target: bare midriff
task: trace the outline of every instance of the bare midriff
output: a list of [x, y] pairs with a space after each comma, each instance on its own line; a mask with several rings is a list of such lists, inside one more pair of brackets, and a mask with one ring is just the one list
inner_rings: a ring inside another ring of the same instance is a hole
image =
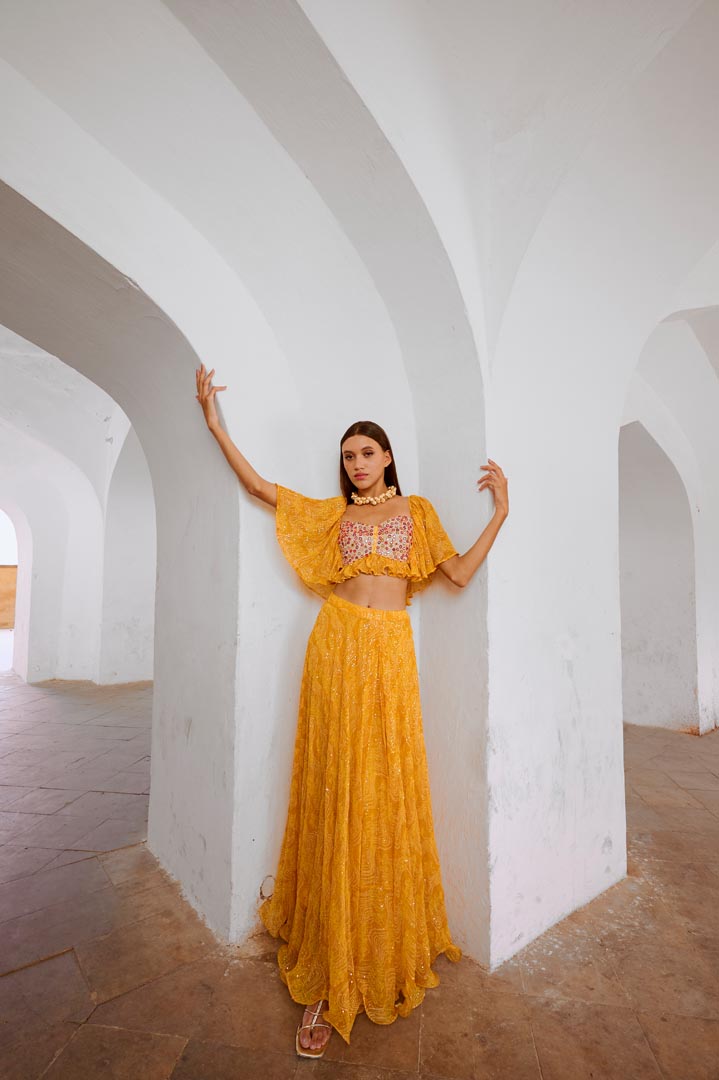
[[401, 610], [406, 607], [407, 579], [385, 575], [373, 575], [360, 573], [360, 574], [336, 585], [334, 591], [337, 596], [357, 605], [384, 610]]

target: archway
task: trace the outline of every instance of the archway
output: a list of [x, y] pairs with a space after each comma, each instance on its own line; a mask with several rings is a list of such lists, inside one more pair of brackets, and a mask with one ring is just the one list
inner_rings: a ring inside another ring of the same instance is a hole
[[16, 614], [16, 602], [18, 567], [18, 551], [17, 536], [12, 519], [0, 508], [0, 675], [12, 671], [13, 659], [13, 642]]
[[[156, 494], [159, 568], [156, 599], [155, 678], [149, 844], [218, 932], [230, 933], [232, 799], [235, 684], [235, 649], [238, 575], [235, 555], [238, 539], [237, 487], [225, 471], [209, 468], [212, 449], [200, 424], [188, 424], [184, 439], [176, 439], [178, 418], [191, 412], [194, 401], [175, 378], [183, 370], [191, 387], [196, 356], [179, 330], [141, 290], [65, 229], [7, 186], [0, 185], [0, 323], [81, 371], [117, 399], [132, 421], [146, 456]], [[208, 713], [214, 717], [212, 725], [187, 726], [185, 718]]]
[[621, 427], [619, 447], [619, 549], [622, 643], [623, 722], [663, 727], [695, 733], [699, 731], [697, 672], [695, 576], [693, 526], [686, 490], [675, 467], [639, 421]]

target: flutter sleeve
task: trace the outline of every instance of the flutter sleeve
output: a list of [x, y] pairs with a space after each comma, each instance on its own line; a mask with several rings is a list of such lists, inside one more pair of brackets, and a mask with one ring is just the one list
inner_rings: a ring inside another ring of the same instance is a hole
[[412, 495], [409, 500], [414, 526], [413, 544], [410, 559], [410, 581], [407, 596], [411, 596], [428, 585], [432, 576], [440, 564], [458, 553], [446, 532], [432, 503], [427, 498]]
[[277, 484], [276, 535], [281, 549], [287, 560], [306, 585], [321, 596], [328, 597], [341, 572], [341, 557], [338, 543], [339, 523], [346, 509], [346, 499], [342, 496], [325, 499], [313, 499]]

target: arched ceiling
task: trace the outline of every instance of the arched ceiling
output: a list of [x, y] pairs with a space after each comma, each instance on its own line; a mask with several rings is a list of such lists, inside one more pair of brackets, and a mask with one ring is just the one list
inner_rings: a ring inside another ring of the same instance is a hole
[[75, 369], [0, 325], [0, 381], [3, 391], [0, 401], [0, 421], [20, 435], [25, 434], [68, 458], [89, 477], [100, 503], [104, 503], [108, 481], [130, 425], [120, 407], [98, 386], [91, 382]]
[[[486, 345], [492, 351], [516, 273], [540, 221], [607, 114], [630, 105], [644, 72], [701, 5], [700, 0], [673, 0], [608, 7], [589, 0], [523, 0], [519, 3], [478, 5], [466, 0], [438, 4], [371, 0], [361, 5], [339, 4], [331, 0], [301, 0], [301, 5], [404, 162], [440, 230], [458, 274], [475, 329], [486, 323]], [[174, 7], [190, 7], [193, 0], [167, 0]], [[292, 5], [276, 1], [269, 5], [280, 13]], [[247, 7], [215, 3], [212, 7]]]

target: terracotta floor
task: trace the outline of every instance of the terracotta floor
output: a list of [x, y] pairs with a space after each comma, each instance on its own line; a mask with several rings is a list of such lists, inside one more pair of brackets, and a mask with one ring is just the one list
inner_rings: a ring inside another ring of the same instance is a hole
[[58, 683], [32, 688], [7, 675], [0, 677], [0, 1075], [4, 1080], [124, 1078], [128, 1080], [282, 1080], [309, 1075], [327, 1080], [407, 1080], [411, 1077], [580, 1080], [584, 1078], [718, 1080], [719, 1070], [719, 733], [700, 738], [653, 729], [625, 729], [630, 876], [531, 944], [490, 976], [466, 958], [454, 966], [440, 956], [434, 967], [443, 981], [408, 1018], [382, 1028], [358, 1016], [349, 1048], [335, 1032], [322, 1062], [297, 1059], [293, 1034], [302, 1009], [291, 1001], [277, 973], [275, 940], [264, 934], [245, 952], [218, 944], [145, 848], [151, 685], [111, 690]]

